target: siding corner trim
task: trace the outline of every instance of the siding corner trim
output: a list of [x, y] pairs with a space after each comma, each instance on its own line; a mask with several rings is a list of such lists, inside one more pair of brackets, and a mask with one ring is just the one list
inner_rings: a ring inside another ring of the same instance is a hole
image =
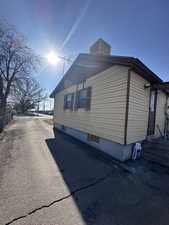
[[125, 119], [124, 134], [124, 145], [127, 145], [127, 137], [128, 123], [129, 107], [130, 90], [131, 72], [132, 68], [129, 68], [128, 71], [127, 81], [127, 85], [126, 100], [126, 106], [125, 115]]

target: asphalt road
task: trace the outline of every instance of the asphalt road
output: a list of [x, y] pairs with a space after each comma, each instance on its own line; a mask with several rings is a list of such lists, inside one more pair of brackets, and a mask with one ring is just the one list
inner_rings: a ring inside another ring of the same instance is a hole
[[146, 168], [138, 167], [134, 173], [130, 173], [113, 163], [108, 159], [96, 154], [93, 148], [87, 146], [66, 135], [62, 134], [58, 132], [54, 134], [52, 126], [43, 121], [47, 118], [43, 117], [20, 117], [16, 118], [16, 123], [6, 130], [4, 134], [0, 139], [0, 225], [5, 225], [9, 224], [18, 225], [92, 225], [168, 225], [169, 217], [169, 176], [167, 170], [161, 172]]

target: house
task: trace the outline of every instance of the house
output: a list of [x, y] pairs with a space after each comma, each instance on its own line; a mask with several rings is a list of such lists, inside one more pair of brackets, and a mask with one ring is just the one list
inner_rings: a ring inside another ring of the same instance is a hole
[[169, 103], [168, 97], [169, 93], [169, 83], [163, 81], [137, 58], [120, 56], [110, 56], [111, 46], [101, 39], [91, 46], [89, 54], [80, 54], [73, 63], [53, 92], [50, 96], [55, 99], [54, 108], [54, 127], [84, 142], [89, 144], [121, 161], [125, 161], [131, 157], [132, 149], [134, 143], [143, 141], [147, 136], [154, 135], [158, 136], [164, 133], [166, 129], [165, 122], [165, 118], [166, 108]]

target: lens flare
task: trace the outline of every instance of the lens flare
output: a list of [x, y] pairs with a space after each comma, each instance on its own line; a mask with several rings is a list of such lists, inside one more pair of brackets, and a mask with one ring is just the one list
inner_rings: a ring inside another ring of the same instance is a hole
[[52, 51], [50, 52], [49, 53], [46, 57], [48, 62], [49, 63], [53, 65], [55, 65], [61, 60], [59, 58], [55, 52]]

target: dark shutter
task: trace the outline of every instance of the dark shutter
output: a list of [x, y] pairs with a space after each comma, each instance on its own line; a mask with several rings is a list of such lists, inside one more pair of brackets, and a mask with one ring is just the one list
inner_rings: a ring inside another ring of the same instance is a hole
[[67, 95], [65, 95], [64, 98], [64, 102], [63, 109], [65, 110], [66, 109], [67, 99]]
[[79, 106], [79, 91], [76, 91], [75, 104], [75, 110], [78, 110]]
[[91, 104], [91, 96], [92, 88], [90, 87], [87, 88], [87, 93], [86, 106], [86, 110], [90, 110]]
[[71, 109], [73, 112], [74, 100], [74, 93], [72, 93], [71, 98]]

